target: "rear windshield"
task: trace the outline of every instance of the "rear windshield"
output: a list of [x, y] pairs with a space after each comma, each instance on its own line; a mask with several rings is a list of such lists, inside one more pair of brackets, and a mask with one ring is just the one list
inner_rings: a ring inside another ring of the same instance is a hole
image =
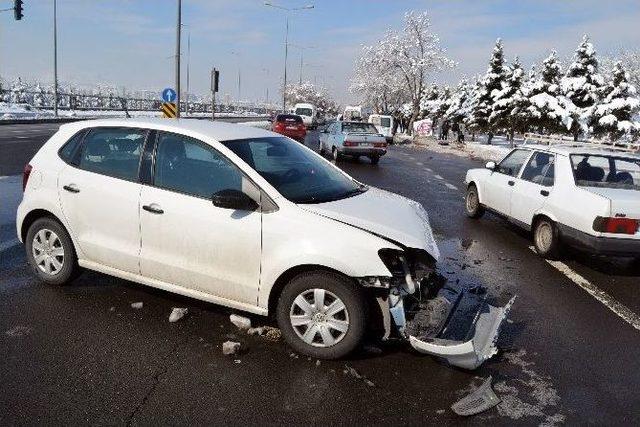
[[278, 115], [276, 119], [277, 122], [292, 123], [302, 123], [303, 121], [301, 117], [297, 115]]
[[301, 115], [308, 116], [312, 116], [312, 109], [308, 108], [298, 108], [295, 110], [296, 114]]
[[372, 124], [363, 122], [344, 122], [343, 125], [343, 132], [361, 133], [378, 134], [376, 127]]
[[387, 117], [388, 118], [381, 118], [380, 121], [382, 127], [390, 127], [391, 125], [391, 119]]
[[636, 190], [640, 190], [640, 159], [619, 156], [595, 155], [580, 154], [570, 156], [576, 183], [579, 186], [597, 187], [606, 188], [616, 188]]

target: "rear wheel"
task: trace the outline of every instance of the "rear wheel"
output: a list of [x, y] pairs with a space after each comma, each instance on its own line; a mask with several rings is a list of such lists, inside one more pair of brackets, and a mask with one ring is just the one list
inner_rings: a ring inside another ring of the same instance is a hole
[[371, 162], [373, 165], [377, 165], [379, 163], [380, 157], [381, 156], [374, 155], [370, 157]]
[[480, 203], [477, 188], [473, 183], [468, 187], [465, 199], [465, 212], [468, 217], [475, 219], [482, 217], [485, 211], [483, 207]]
[[535, 221], [533, 229], [533, 239], [536, 252], [541, 256], [548, 259], [557, 259], [559, 254], [560, 239], [557, 227], [555, 223], [546, 217], [543, 217]]
[[40, 280], [48, 284], [57, 285], [65, 284], [74, 278], [79, 271], [75, 250], [69, 234], [59, 222], [51, 218], [42, 218], [37, 220], [29, 227], [25, 241], [28, 262], [34, 272]]
[[331, 157], [333, 161], [337, 162], [339, 159], [339, 153], [336, 147], [334, 146], [332, 149], [332, 155]]
[[298, 352], [312, 357], [326, 359], [336, 359], [346, 356], [359, 346], [365, 333], [367, 312], [366, 302], [359, 289], [342, 276], [330, 272], [318, 271], [301, 274], [290, 281], [284, 288], [277, 305], [277, 321], [284, 338], [291, 347]]
[[321, 142], [319, 142], [319, 148], [318, 150], [320, 155], [324, 156], [326, 153], [326, 149], [325, 151], [324, 144]]

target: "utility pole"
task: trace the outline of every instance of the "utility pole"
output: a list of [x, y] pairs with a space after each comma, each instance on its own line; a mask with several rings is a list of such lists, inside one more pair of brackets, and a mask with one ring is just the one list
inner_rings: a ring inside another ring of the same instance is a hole
[[303, 65], [303, 58], [304, 48], [301, 48], [300, 63], [300, 68], [299, 85], [303, 84], [302, 83]]
[[180, 102], [181, 98], [180, 91], [180, 57], [181, 49], [180, 45], [181, 37], [181, 0], [177, 0], [177, 14], [176, 37], [175, 66], [176, 106], [177, 104], [176, 113], [176, 118], [180, 118]]
[[58, 84], [57, 61], [57, 0], [53, 0], [53, 13], [54, 27], [53, 25], [54, 32], [53, 36], [54, 40], [54, 101], [54, 116], [58, 118]]

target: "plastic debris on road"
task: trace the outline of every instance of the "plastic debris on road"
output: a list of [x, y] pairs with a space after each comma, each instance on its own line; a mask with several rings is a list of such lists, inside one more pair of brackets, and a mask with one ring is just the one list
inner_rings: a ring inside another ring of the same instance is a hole
[[251, 321], [249, 318], [241, 316], [235, 314], [231, 314], [230, 317], [230, 321], [239, 329], [244, 331], [248, 331], [251, 327]]
[[136, 309], [142, 309], [143, 307], [143, 302], [133, 302], [135, 303], [131, 303], [131, 308]]
[[453, 404], [451, 408], [457, 415], [466, 416], [474, 415], [485, 411], [497, 405], [500, 401], [491, 386], [492, 378], [490, 375], [483, 383], [483, 384], [470, 394], [461, 399]]
[[227, 341], [223, 343], [222, 347], [222, 351], [224, 355], [234, 355], [238, 353], [240, 351], [241, 345], [239, 342], [229, 341]]
[[173, 323], [178, 321], [184, 317], [188, 312], [188, 308], [173, 308], [171, 313], [169, 317], [169, 322]]

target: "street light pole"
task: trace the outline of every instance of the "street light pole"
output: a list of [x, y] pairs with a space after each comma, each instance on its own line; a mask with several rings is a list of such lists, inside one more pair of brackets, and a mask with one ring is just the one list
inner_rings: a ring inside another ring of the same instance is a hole
[[286, 22], [285, 45], [285, 49], [284, 68], [283, 101], [282, 112], [286, 114], [286, 101], [287, 79], [287, 69], [288, 47], [288, 43], [289, 21], [289, 17], [287, 12], [286, 18]]
[[273, 4], [269, 1], [265, 1], [263, 5], [279, 9], [284, 10], [286, 14], [286, 21], [285, 44], [284, 73], [283, 74], [283, 113], [287, 112], [286, 111], [286, 99], [287, 77], [287, 68], [288, 50], [289, 16], [289, 12], [303, 10], [313, 9], [315, 5], [309, 5], [301, 7], [293, 8], [288, 8], [281, 6]]
[[189, 108], [190, 86], [190, 38], [191, 32], [190, 27], [188, 33], [187, 53], [186, 86], [186, 113], [188, 116], [189, 112]]
[[176, 111], [176, 118], [180, 118], [180, 98], [181, 100], [180, 91], [180, 57], [181, 49], [180, 45], [181, 37], [181, 0], [177, 0], [177, 14], [176, 37], [175, 64], [175, 69], [176, 103], [177, 106]]
[[57, 63], [57, 0], [53, 0], [53, 18], [54, 22], [53, 28], [54, 32], [53, 36], [54, 42], [54, 116], [58, 118], [58, 86]]

